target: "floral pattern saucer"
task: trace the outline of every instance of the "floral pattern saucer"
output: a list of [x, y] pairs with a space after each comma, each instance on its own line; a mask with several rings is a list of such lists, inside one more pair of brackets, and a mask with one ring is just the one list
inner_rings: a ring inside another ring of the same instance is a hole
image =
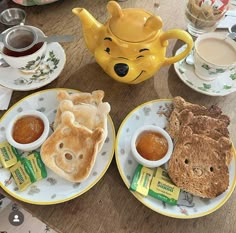
[[[116, 145], [115, 150], [116, 162], [121, 176], [128, 189], [130, 188], [131, 182], [136, 168], [138, 164], [131, 153], [131, 138], [135, 130], [139, 127], [150, 124], [151, 125], [156, 125], [162, 128], [165, 128], [167, 124], [169, 116], [172, 110], [172, 100], [167, 100], [164, 99], [160, 100], [156, 100], [145, 103], [136, 108], [125, 118], [120, 127], [117, 134]], [[235, 152], [229, 168], [229, 172], [230, 180], [228, 189], [224, 193], [213, 199], [205, 199], [197, 197], [185, 192], [181, 191], [178, 201], [176, 206], [172, 206], [156, 199], [150, 196], [144, 197], [136, 192], [130, 191], [138, 200], [151, 209], [159, 213], [170, 217], [187, 219], [201, 217], [209, 214], [220, 208], [230, 197], [236, 185], [236, 154]]]
[[[114, 154], [115, 132], [113, 123], [110, 116], [108, 118], [108, 135], [102, 148], [98, 154], [93, 168], [88, 178], [84, 181], [80, 183], [72, 183], [60, 177], [49, 169], [47, 169], [48, 177], [32, 184], [24, 191], [18, 191], [15, 183], [8, 169], [6, 169], [0, 166], [0, 186], [10, 195], [22, 201], [33, 204], [44, 205], [49, 205], [67, 201], [77, 197], [91, 189], [103, 176], [111, 163]], [[49, 120], [52, 126], [54, 120], [58, 103], [56, 96], [60, 88], [56, 89], [47, 89], [30, 95], [21, 100], [10, 108], [3, 116], [0, 120], [0, 142], [6, 141], [5, 134], [5, 130], [8, 123], [11, 118], [18, 113], [24, 110], [37, 110], [45, 113]], [[69, 89], [65, 89], [70, 93], [75, 92], [75, 90]]]
[[[211, 96], [224, 96], [232, 93], [236, 91], [236, 70], [228, 71], [224, 73], [222, 73], [219, 77], [212, 81], [206, 81], [201, 79], [195, 74], [194, 69], [194, 65], [191, 65], [187, 64], [185, 59], [178, 61], [174, 65], [174, 67], [176, 72], [181, 80], [188, 86], [194, 90], [203, 94]], [[177, 50], [176, 54], [178, 54], [184, 50], [185, 46], [182, 46], [181, 48]]]
[[[48, 44], [46, 52], [39, 66], [34, 71], [30, 71], [30, 68], [34, 66], [37, 61], [32, 61], [28, 64], [29, 72], [23, 71], [19, 71], [21, 70], [9, 67], [0, 67], [0, 85], [4, 86], [12, 90], [25, 91], [37, 89], [44, 86], [48, 84], [54, 80], [59, 76], [63, 69], [66, 61], [66, 56], [64, 50], [60, 44], [56, 42]], [[1, 59], [1, 53], [0, 56]]]

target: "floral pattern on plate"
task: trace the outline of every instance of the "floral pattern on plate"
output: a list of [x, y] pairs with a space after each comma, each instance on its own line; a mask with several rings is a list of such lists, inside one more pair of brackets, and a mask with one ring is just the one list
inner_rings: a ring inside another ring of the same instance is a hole
[[[194, 69], [194, 65], [190, 65], [186, 63], [185, 59], [175, 63], [174, 66], [176, 72], [181, 80], [188, 86], [194, 90], [203, 94], [211, 96], [223, 96], [227, 95], [236, 91], [236, 70], [226, 71], [227, 72], [221, 74], [221, 76], [212, 81], [206, 81], [201, 79], [195, 74]], [[177, 50], [176, 54], [178, 54], [184, 50], [185, 46], [182, 46], [181, 48]]]
[[[132, 156], [130, 145], [133, 132], [139, 127], [146, 124], [156, 125], [162, 128], [165, 128], [168, 122], [168, 118], [172, 109], [172, 100], [155, 100], [143, 104], [134, 109], [123, 121], [118, 131], [117, 135], [115, 153], [117, 165], [121, 176], [128, 189], [131, 183], [134, 172], [138, 164]], [[236, 184], [236, 154], [234, 153], [233, 159], [229, 167], [230, 181], [229, 188], [221, 195], [213, 199], [205, 199], [197, 197], [185, 192], [181, 191], [177, 206], [172, 206], [149, 196], [145, 197], [135, 192], [130, 191], [138, 200], [151, 209], [164, 215], [176, 218], [194, 218], [203, 216], [211, 213], [221, 207], [229, 198], [233, 191]]]
[[[31, 61], [26, 65], [28, 66], [21, 68], [25, 71], [9, 67], [8, 68], [0, 67], [0, 74], [1, 72], [0, 81], [0, 85], [1, 85], [14, 90], [24, 91], [33, 90], [44, 86], [48, 84], [54, 80], [59, 76], [63, 69], [66, 61], [65, 51], [59, 43], [54, 42], [48, 44], [46, 52], [41, 61], [39, 65], [36, 69], [32, 70], [32, 66], [33, 68], [38, 61]], [[1, 59], [1, 54], [0, 57]]]
[[[48, 168], [47, 170], [48, 174], [47, 178], [34, 183], [24, 191], [18, 191], [14, 181], [8, 169], [0, 168], [0, 186], [8, 193], [15, 198], [28, 203], [43, 205], [49, 205], [64, 202], [79, 196], [87, 191], [91, 188], [102, 178], [109, 166], [112, 160], [114, 152], [115, 134], [114, 126], [110, 115], [108, 118], [108, 135], [102, 148], [98, 154], [93, 168], [88, 178], [84, 181], [80, 183], [72, 183], [60, 177]], [[28, 96], [11, 107], [3, 116], [0, 121], [0, 142], [5, 141], [5, 130], [10, 118], [11, 118], [16, 114], [26, 109], [38, 110], [46, 114], [52, 126], [58, 104], [56, 96], [60, 88], [57, 89], [50, 89], [38, 92]], [[75, 90], [67, 89], [69, 93], [75, 92]], [[24, 152], [25, 156], [28, 152]]]

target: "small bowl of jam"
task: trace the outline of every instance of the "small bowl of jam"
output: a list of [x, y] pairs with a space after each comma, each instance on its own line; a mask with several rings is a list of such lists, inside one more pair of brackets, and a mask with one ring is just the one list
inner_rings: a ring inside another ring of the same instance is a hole
[[171, 138], [167, 132], [163, 129], [157, 126], [151, 125], [144, 125], [136, 130], [133, 135], [131, 141], [131, 150], [134, 157], [137, 161], [139, 163], [146, 167], [150, 167], [151, 168], [158, 167], [164, 164], [170, 159], [173, 149], [173, 143]]
[[14, 147], [20, 150], [25, 151], [31, 151], [36, 149], [40, 147], [42, 144], [47, 138], [49, 134], [50, 127], [49, 126], [49, 121], [47, 117], [42, 113], [38, 111], [34, 110], [29, 110], [31, 111], [25, 111], [18, 114], [11, 120], [6, 130], [6, 137], [9, 143]]

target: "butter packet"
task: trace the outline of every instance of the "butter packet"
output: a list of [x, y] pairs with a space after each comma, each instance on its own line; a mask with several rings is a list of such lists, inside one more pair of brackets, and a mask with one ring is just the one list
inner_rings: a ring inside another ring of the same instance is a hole
[[35, 151], [31, 153], [31, 154], [26, 157], [30, 162], [34, 172], [37, 180], [39, 180], [47, 177], [47, 171], [45, 166], [42, 160], [39, 152]]
[[180, 192], [180, 188], [176, 187], [172, 182], [169, 177], [167, 171], [163, 169], [160, 167], [158, 167], [156, 171], [156, 173], [152, 180], [148, 194], [148, 195], [165, 202], [171, 205], [176, 205], [177, 203]]
[[19, 190], [20, 191], [24, 191], [29, 185], [33, 183], [37, 180], [30, 162], [25, 158], [20, 158], [18, 162], [10, 168], [10, 171], [12, 175]]
[[130, 190], [135, 191], [143, 195], [143, 196], [147, 196], [149, 191], [149, 189], [154, 172], [154, 170], [143, 166], [139, 164], [136, 169], [134, 174], [130, 188]]
[[17, 163], [17, 158], [21, 157], [20, 156], [17, 150], [17, 149], [12, 146], [6, 141], [0, 143], [0, 161], [4, 168], [8, 168], [12, 166]]

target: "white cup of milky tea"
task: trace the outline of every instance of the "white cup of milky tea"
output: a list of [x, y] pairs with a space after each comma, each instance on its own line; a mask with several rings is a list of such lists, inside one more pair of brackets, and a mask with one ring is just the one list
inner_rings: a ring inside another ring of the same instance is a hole
[[194, 60], [195, 72], [198, 77], [204, 80], [211, 81], [221, 77], [225, 72], [233, 70], [236, 68], [236, 42], [232, 39], [228, 37], [225, 33], [212, 32], [201, 35], [196, 39], [194, 47]]

